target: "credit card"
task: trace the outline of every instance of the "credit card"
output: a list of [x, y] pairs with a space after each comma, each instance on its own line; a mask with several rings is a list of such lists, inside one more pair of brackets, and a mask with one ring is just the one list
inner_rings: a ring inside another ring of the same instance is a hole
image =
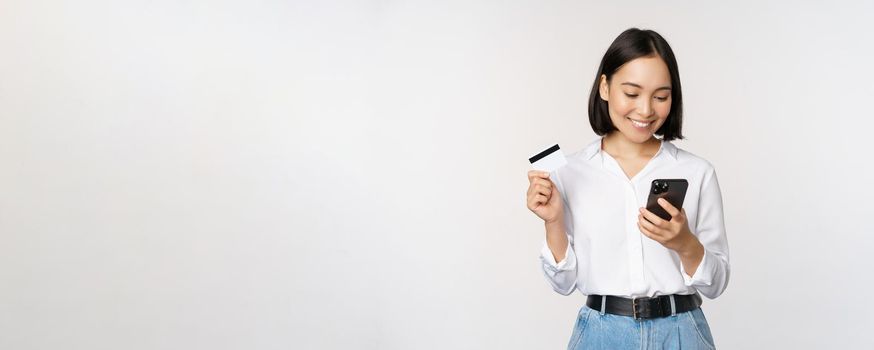
[[535, 170], [551, 172], [568, 163], [564, 154], [560, 149], [559, 145], [556, 144], [529, 158], [529, 160]]

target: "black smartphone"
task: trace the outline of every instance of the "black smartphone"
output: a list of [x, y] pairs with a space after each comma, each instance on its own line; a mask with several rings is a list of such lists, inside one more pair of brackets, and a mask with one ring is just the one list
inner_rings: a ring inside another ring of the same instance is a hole
[[688, 181], [684, 179], [654, 179], [652, 183], [647, 203], [646, 209], [663, 219], [667, 220], [671, 220], [672, 216], [663, 209], [657, 202], [658, 198], [664, 198], [675, 207], [679, 210], [682, 206], [688, 186]]

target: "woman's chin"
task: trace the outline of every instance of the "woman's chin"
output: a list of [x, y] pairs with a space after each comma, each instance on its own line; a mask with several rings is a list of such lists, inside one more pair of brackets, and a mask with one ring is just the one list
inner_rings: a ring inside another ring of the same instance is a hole
[[646, 131], [635, 128], [631, 129], [633, 130], [620, 130], [625, 137], [625, 138], [635, 143], [639, 144], [644, 143], [648, 141], [653, 137], [653, 132], [646, 130]]

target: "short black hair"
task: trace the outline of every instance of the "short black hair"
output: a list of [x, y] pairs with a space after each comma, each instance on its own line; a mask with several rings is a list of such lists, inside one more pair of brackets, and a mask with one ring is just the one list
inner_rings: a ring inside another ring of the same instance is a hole
[[604, 135], [610, 132], [617, 130], [610, 119], [607, 102], [600, 98], [599, 87], [602, 74], [606, 76], [608, 83], [615, 72], [624, 64], [637, 58], [657, 55], [663, 59], [669, 70], [671, 81], [671, 109], [665, 122], [655, 133], [667, 141], [683, 138], [681, 131], [682, 125], [682, 100], [681, 87], [678, 66], [673, 51], [665, 39], [655, 31], [630, 28], [621, 33], [610, 46], [602, 59], [590, 94], [588, 110], [590, 123], [594, 132], [598, 135]]

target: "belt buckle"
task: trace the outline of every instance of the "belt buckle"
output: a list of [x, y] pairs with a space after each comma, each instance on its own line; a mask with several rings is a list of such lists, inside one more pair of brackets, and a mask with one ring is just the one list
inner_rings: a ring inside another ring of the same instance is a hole
[[640, 318], [638, 315], [637, 304], [637, 300], [639, 300], [639, 298], [633, 297], [632, 300], [632, 315], [634, 320], [639, 320]]

